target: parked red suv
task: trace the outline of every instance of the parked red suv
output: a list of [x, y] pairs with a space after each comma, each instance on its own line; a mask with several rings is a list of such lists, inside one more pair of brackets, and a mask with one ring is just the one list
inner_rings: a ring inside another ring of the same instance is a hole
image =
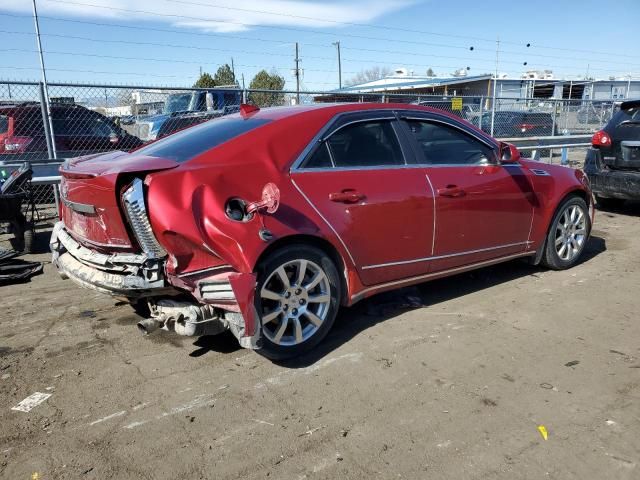
[[[106, 117], [96, 112], [78, 105], [53, 104], [51, 108], [52, 121], [56, 148], [60, 157], [73, 156], [89, 153], [113, 150], [129, 150], [144, 144], [141, 140], [127, 133]], [[23, 103], [14, 105], [0, 105], [0, 159], [12, 161], [19, 155], [30, 160], [49, 158], [40, 103]]]
[[244, 347], [260, 349], [269, 358], [297, 356], [313, 347], [327, 334], [341, 305], [349, 305], [376, 293], [518, 258], [561, 270], [578, 263], [590, 233], [593, 211], [587, 178], [578, 170], [521, 159], [515, 147], [497, 141], [460, 118], [430, 108], [399, 104], [337, 104], [260, 109], [243, 105], [241, 112], [186, 129], [129, 154], [120, 152], [74, 159], [62, 167], [62, 221], [56, 225], [51, 240], [54, 262], [62, 275], [85, 287], [148, 304], [151, 317], [138, 323], [145, 333], [162, 327], [187, 335], [213, 334], [229, 328]]

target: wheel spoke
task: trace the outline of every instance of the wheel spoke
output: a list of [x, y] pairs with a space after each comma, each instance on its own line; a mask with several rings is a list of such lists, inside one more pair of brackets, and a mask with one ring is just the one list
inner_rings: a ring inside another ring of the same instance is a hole
[[320, 294], [318, 295], [309, 297], [308, 300], [309, 303], [326, 303], [330, 301], [330, 295], [328, 294]]
[[567, 244], [565, 241], [562, 245], [562, 247], [558, 250], [558, 254], [561, 258], [565, 258], [563, 256], [567, 248]]
[[262, 319], [263, 325], [272, 321], [278, 317], [283, 311], [282, 308], [278, 308], [273, 311], [263, 316]]
[[297, 343], [301, 343], [303, 341], [302, 328], [301, 323], [299, 318], [295, 318], [294, 321], [294, 326], [295, 338]]
[[575, 234], [578, 235], [586, 235], [586, 228], [582, 227], [575, 231]]
[[307, 260], [300, 260], [298, 264], [298, 267], [296, 283], [297, 286], [301, 286], [305, 276], [307, 268]]
[[576, 226], [580, 226], [584, 217], [584, 215], [581, 209], [578, 209], [578, 213], [574, 222], [575, 227]]
[[283, 266], [281, 266], [276, 272], [278, 275], [283, 284], [285, 290], [291, 287], [290, 282], [286, 272]]
[[304, 314], [309, 320], [312, 323], [317, 327], [321, 326], [321, 325], [324, 321], [320, 318], [314, 313], [309, 310], [307, 310]]
[[279, 343], [280, 342], [288, 325], [289, 319], [289, 317], [285, 316], [284, 316], [281, 324], [280, 327], [276, 333], [274, 337], [274, 342]]
[[279, 293], [274, 292], [264, 287], [261, 291], [261, 296], [262, 298], [276, 301], [281, 301], [283, 296]]
[[557, 237], [555, 243], [557, 248], [559, 246], [564, 242], [565, 242], [565, 238], [564, 236], [561, 236]]
[[313, 277], [307, 284], [303, 286], [307, 291], [313, 290], [312, 289], [316, 286], [317, 286], [324, 277], [324, 276], [321, 272], [317, 272]]

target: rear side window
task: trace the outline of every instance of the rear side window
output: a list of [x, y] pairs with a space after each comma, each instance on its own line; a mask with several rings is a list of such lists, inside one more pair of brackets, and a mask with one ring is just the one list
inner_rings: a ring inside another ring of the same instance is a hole
[[0, 134], [5, 134], [8, 132], [9, 124], [9, 117], [4, 115], [0, 115]]
[[187, 161], [223, 143], [270, 122], [266, 119], [231, 117], [224, 117], [209, 121], [176, 133], [151, 144], [136, 151], [136, 154], [167, 158], [181, 163]]
[[403, 165], [404, 159], [399, 142], [390, 121], [383, 120], [381, 121], [365, 121], [346, 126], [334, 132], [327, 141], [336, 167], [369, 167]]
[[330, 168], [333, 166], [326, 142], [322, 142], [313, 154], [302, 166], [302, 168]]

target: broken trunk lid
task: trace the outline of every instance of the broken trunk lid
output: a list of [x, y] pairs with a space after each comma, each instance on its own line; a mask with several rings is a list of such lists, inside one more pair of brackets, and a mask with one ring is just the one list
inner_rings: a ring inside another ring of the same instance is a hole
[[62, 218], [66, 227], [75, 238], [82, 243], [102, 248], [132, 248], [132, 243], [121, 211], [120, 200], [121, 191], [134, 176], [142, 177], [148, 173], [174, 168], [180, 164], [171, 160], [125, 153], [126, 152], [115, 152], [106, 154], [81, 157], [69, 161], [60, 168], [62, 179], [60, 186], [61, 198], [63, 203]]

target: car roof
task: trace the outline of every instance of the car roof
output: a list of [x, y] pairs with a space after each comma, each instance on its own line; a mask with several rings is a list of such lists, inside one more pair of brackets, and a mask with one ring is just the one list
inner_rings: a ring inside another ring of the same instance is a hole
[[[460, 118], [446, 111], [421, 105], [401, 103], [350, 102], [346, 103], [319, 103], [306, 105], [271, 107], [265, 108], [249, 114], [255, 118], [260, 118], [270, 120], [280, 120], [297, 115], [324, 116], [328, 120], [336, 115], [343, 113], [360, 112], [371, 110], [413, 110], [442, 115], [450, 118], [456, 121], [460, 121]], [[244, 114], [237, 113], [232, 115], [240, 116]]]

